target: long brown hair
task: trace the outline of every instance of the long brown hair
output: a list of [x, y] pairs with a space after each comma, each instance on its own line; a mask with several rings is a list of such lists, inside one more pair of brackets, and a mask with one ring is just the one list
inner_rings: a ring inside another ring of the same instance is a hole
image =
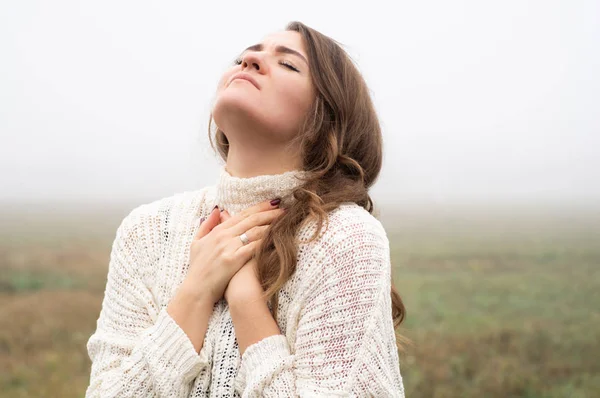
[[[312, 82], [316, 90], [316, 99], [299, 133], [290, 145], [296, 145], [300, 150], [304, 171], [308, 172], [303, 182], [292, 193], [294, 198], [287, 211], [270, 225], [256, 254], [259, 278], [265, 291], [265, 296], [270, 302], [275, 320], [277, 316], [279, 291], [295, 272], [297, 257], [297, 244], [295, 234], [305, 219], [316, 218], [318, 227], [311, 240], [316, 239], [328, 213], [344, 202], [354, 202], [373, 214], [374, 205], [368, 191], [378, 177], [382, 166], [383, 153], [381, 128], [366, 83], [348, 55], [336, 41], [299, 22], [288, 23], [286, 30], [301, 33], [307, 50]], [[403, 302], [392, 282], [391, 293], [392, 315], [396, 330], [405, 318], [406, 311]], [[215, 132], [216, 148], [223, 160], [227, 160], [229, 142], [224, 133], [217, 127]], [[214, 150], [211, 127], [212, 114], [209, 124], [209, 139]], [[400, 342], [406, 340], [397, 334], [397, 348], [402, 349]]]

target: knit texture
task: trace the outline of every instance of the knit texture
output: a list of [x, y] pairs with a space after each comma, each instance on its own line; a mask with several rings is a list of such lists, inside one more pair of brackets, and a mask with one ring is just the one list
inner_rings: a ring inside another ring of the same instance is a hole
[[264, 200], [280, 197], [283, 203], [292, 199], [290, 193], [302, 182], [297, 178], [304, 173], [298, 170], [275, 175], [240, 178], [232, 177], [223, 165], [216, 184], [194, 191], [187, 191], [136, 207], [123, 220], [117, 229], [111, 252], [105, 293], [96, 329], [87, 342], [87, 350], [92, 363], [90, 382], [85, 397], [351, 397], [405, 397], [392, 320], [390, 290], [391, 278], [389, 241], [381, 223], [362, 207], [348, 201], [329, 213], [329, 221], [312, 243], [307, 242], [318, 227], [314, 221], [305, 222], [297, 233], [298, 251], [296, 272], [280, 291], [277, 322], [282, 334], [268, 337], [248, 347], [241, 358], [227, 302], [223, 299], [215, 304], [202, 349], [198, 355], [186, 334], [166, 312], [166, 307], [187, 275], [191, 242], [199, 227], [199, 218], [208, 216], [215, 204], [233, 214]]

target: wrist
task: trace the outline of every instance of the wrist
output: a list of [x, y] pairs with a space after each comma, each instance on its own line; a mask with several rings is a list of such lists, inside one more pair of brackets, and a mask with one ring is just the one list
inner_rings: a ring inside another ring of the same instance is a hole
[[246, 312], [250, 309], [261, 309], [266, 308], [268, 311], [267, 302], [263, 296], [258, 294], [248, 294], [246, 295], [238, 295], [234, 297], [230, 297], [227, 302], [229, 307], [230, 307], [230, 311], [244, 311]]
[[210, 294], [208, 294], [206, 289], [191, 288], [184, 282], [180, 287], [175, 296], [182, 302], [194, 307], [200, 307], [213, 306], [219, 300], [215, 300]]
[[244, 353], [248, 347], [268, 337], [282, 333], [277, 323], [271, 313], [266, 301], [262, 297], [256, 298], [257, 297], [246, 300], [241, 300], [233, 301], [229, 309], [232, 321], [234, 325], [237, 340], [239, 347], [240, 355], [244, 355]]
[[168, 304], [167, 311], [176, 322], [181, 326], [186, 324], [191, 321], [194, 323], [201, 318], [206, 318], [207, 321], [213, 310], [214, 304], [208, 299], [202, 296], [198, 296], [190, 294], [184, 290], [180, 289]]
[[214, 309], [214, 305], [211, 300], [201, 295], [190, 294], [185, 287], [181, 286], [166, 308], [167, 312], [175, 322], [186, 334], [192, 343], [197, 353], [201, 351], [206, 334], [210, 317]]

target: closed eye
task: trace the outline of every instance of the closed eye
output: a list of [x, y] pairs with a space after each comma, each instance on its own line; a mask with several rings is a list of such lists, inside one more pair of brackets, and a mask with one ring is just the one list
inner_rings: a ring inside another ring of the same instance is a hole
[[284, 66], [285, 66], [291, 70], [298, 72], [300, 71], [291, 64], [286, 61], [281, 61], [280, 64]]
[[[291, 70], [298, 72], [299, 72], [299, 70], [287, 61], [281, 61], [280, 64], [286, 67]], [[237, 65], [241, 65], [242, 61], [242, 60], [240, 57], [233, 61], [235, 62], [232, 64]]]

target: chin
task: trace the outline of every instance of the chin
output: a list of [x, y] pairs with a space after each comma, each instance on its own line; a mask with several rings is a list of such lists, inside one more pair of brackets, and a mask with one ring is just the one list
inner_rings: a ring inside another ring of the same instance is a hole
[[293, 129], [296, 124], [292, 121], [295, 120], [282, 108], [261, 102], [259, 98], [241, 90], [225, 90], [218, 95], [212, 110], [212, 116], [217, 126], [224, 132], [235, 133], [235, 131], [244, 131], [252, 130], [256, 132], [264, 133], [266, 138], [272, 141], [285, 141], [291, 138], [296, 133], [297, 127]]
[[212, 111], [212, 115], [216, 124], [221, 130], [226, 131], [237, 126], [244, 126], [247, 128], [254, 125], [262, 125], [265, 123], [261, 119], [261, 106], [260, 102], [256, 97], [250, 96], [246, 93], [240, 92], [240, 90], [225, 90], [219, 94], [214, 104]]

